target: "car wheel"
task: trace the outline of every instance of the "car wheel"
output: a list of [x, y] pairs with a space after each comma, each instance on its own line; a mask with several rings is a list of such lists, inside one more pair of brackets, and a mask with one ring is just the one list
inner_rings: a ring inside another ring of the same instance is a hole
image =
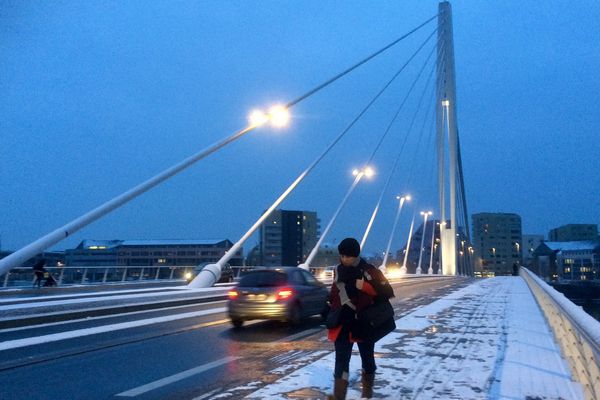
[[236, 328], [241, 328], [243, 325], [244, 321], [240, 319], [231, 319], [231, 321], [232, 325]]
[[295, 304], [290, 308], [289, 315], [289, 323], [292, 325], [297, 325], [301, 323], [302, 317], [301, 308], [299, 304]]

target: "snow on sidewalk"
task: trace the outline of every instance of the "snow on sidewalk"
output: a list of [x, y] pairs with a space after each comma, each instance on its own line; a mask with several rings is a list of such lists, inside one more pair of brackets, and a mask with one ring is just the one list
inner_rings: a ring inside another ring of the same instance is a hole
[[[576, 400], [583, 399], [581, 385], [571, 380], [569, 369], [535, 300], [524, 281], [519, 277], [500, 277], [482, 280], [418, 309], [396, 321], [397, 329], [376, 344], [377, 373], [375, 387], [376, 398], [401, 399], [552, 399]], [[323, 398], [325, 393], [331, 392], [334, 355], [333, 351], [318, 360], [250, 394], [245, 398], [254, 399]], [[356, 347], [350, 366], [349, 399], [360, 399], [360, 359]]]

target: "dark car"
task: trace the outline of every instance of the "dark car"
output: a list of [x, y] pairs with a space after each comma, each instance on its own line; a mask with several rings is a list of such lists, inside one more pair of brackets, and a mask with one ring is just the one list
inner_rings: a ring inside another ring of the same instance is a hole
[[325, 317], [328, 310], [327, 301], [329, 290], [310, 273], [298, 267], [283, 267], [281, 268], [259, 269], [248, 272], [240, 280], [235, 289], [230, 291], [228, 304], [229, 316], [233, 325], [238, 328], [242, 326], [245, 320], [264, 319], [278, 320], [297, 324], [305, 317], [320, 314]]
[[[227, 262], [222, 266], [220, 278], [217, 283], [230, 282], [234, 282], [234, 275], [233, 270], [229, 264]], [[203, 268], [210, 264], [215, 264], [210, 262], [203, 262], [194, 268], [194, 271], [186, 273], [185, 277], [188, 282], [190, 282], [201, 272]]]

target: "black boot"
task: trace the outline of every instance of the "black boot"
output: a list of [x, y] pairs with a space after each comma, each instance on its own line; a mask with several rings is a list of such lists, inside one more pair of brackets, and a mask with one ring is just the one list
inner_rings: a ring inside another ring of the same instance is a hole
[[345, 400], [346, 398], [347, 389], [348, 385], [348, 381], [344, 379], [340, 378], [336, 378], [334, 381], [334, 386], [333, 395], [328, 395], [328, 400]]
[[362, 393], [361, 397], [365, 399], [371, 399], [373, 396], [373, 389], [375, 374], [368, 374], [363, 372], [362, 375]]

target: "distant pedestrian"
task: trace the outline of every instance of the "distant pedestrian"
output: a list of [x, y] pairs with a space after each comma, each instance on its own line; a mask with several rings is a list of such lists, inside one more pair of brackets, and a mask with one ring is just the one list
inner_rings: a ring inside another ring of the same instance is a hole
[[514, 276], [518, 276], [519, 274], [519, 265], [518, 267], [517, 263], [514, 263], [512, 267], [513, 269], [512, 275]]
[[395, 328], [393, 309], [385, 324], [373, 327], [358, 317], [363, 311], [379, 301], [390, 303], [388, 299], [394, 296], [393, 289], [381, 271], [360, 257], [360, 246], [357, 240], [353, 238], [346, 238], [340, 242], [338, 248], [340, 263], [337, 267], [329, 298], [331, 307], [327, 322], [328, 328], [328, 338], [334, 342], [335, 352], [334, 387], [333, 394], [328, 396], [328, 400], [342, 400], [346, 398], [349, 375], [349, 367], [353, 344], [358, 343], [362, 366], [362, 398], [370, 399], [373, 395], [373, 389], [376, 367], [374, 355], [374, 348], [375, 342]]
[[44, 278], [44, 273], [45, 259], [43, 258], [36, 262], [32, 268], [34, 273], [35, 279], [33, 283], [33, 287], [37, 287], [40, 288], [42, 283], [42, 279]]

